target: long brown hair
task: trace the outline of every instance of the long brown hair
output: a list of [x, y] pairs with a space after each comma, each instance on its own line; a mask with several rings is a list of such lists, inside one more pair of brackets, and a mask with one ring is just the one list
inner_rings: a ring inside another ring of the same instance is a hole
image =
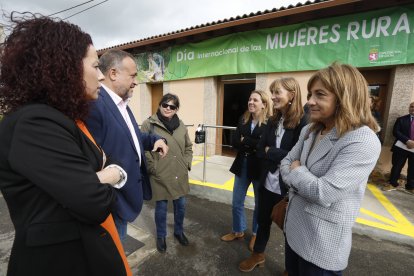
[[[294, 95], [292, 100], [290, 103], [286, 113], [284, 116], [284, 123], [283, 121], [284, 128], [292, 129], [299, 125], [300, 121], [304, 114], [301, 97], [301, 93], [300, 86], [298, 82], [295, 78], [291, 77], [282, 77], [284, 78], [279, 78], [273, 81], [270, 85], [269, 90], [273, 93], [282, 87]], [[269, 119], [274, 123], [280, 119], [282, 115], [281, 111], [274, 109], [274, 115]]]
[[[271, 106], [269, 97], [267, 93], [261, 90], [253, 90], [250, 95], [254, 93], [258, 94], [260, 97], [264, 106], [264, 108], [260, 114], [259, 116], [258, 125], [259, 126], [263, 123], [267, 121], [267, 120], [271, 114]], [[243, 124], [246, 124], [250, 120], [251, 114], [247, 109], [243, 115]]]
[[[318, 71], [312, 76], [308, 82], [307, 88], [309, 92], [316, 80], [320, 80], [327, 90], [335, 94], [337, 101], [336, 103], [335, 122], [336, 131], [340, 137], [347, 132], [365, 125], [372, 129], [374, 132], [378, 132], [380, 128], [376, 120], [372, 115], [370, 107], [369, 98], [368, 85], [365, 79], [359, 71], [353, 66], [345, 64], [340, 64], [336, 62], [329, 66]], [[314, 122], [309, 130], [311, 131], [324, 127], [318, 122]]]

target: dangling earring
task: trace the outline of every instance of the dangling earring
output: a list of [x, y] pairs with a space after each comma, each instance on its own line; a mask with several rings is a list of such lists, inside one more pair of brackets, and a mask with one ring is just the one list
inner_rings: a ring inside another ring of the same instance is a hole
[[288, 101], [288, 104], [291, 105], [294, 98], [294, 94], [295, 95], [293, 92], [289, 92], [292, 94], [292, 99]]

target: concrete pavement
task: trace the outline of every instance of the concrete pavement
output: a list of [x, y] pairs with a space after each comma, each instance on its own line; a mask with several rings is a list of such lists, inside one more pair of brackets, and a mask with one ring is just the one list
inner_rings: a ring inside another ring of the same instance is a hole
[[[229, 157], [217, 156], [207, 157], [205, 181], [203, 183], [203, 164], [201, 156], [194, 158], [192, 171], [190, 173], [191, 194], [188, 198], [185, 226], [185, 232], [192, 244], [187, 248], [183, 247], [172, 237], [173, 227], [173, 216], [170, 209], [168, 217], [169, 235], [167, 239], [167, 253], [163, 254], [157, 252], [155, 248], [155, 226], [153, 221], [154, 203], [145, 204], [143, 213], [131, 226], [139, 228], [146, 232], [152, 233], [152, 237], [147, 240], [145, 250], [148, 255], [142, 260], [138, 259], [134, 271], [141, 275], [241, 275], [238, 269], [238, 263], [251, 254], [247, 249], [250, 231], [249, 227], [245, 240], [227, 243], [220, 241], [220, 236], [231, 231], [231, 202], [234, 177], [228, 170], [234, 159]], [[414, 196], [399, 191], [383, 193], [380, 189], [386, 180], [381, 173], [374, 172], [368, 185], [357, 222], [354, 227], [353, 244], [348, 267], [343, 275], [411, 275], [414, 270], [414, 232], [413, 228]], [[267, 256], [265, 268], [257, 268], [250, 274], [255, 275], [281, 275], [284, 268], [284, 240], [282, 232], [274, 225], [266, 252]], [[252, 187], [250, 187], [246, 198], [247, 218], [250, 226], [254, 204]]]
[[[155, 245], [154, 204], [150, 202], [146, 203], [139, 218], [128, 226], [128, 233], [132, 238], [141, 241], [144, 245], [127, 256], [135, 275], [241, 275], [237, 268], [239, 262], [250, 255], [247, 246], [250, 236], [249, 230], [245, 240], [227, 243], [220, 241], [220, 236], [231, 230], [231, 203], [233, 176], [228, 170], [234, 158], [219, 156], [212, 156], [207, 159], [206, 182], [202, 181], [203, 163], [199, 156], [194, 159], [193, 168], [190, 174], [191, 194], [188, 198], [185, 226], [185, 232], [191, 243], [189, 247], [182, 247], [173, 237], [173, 224], [172, 205], [169, 206], [168, 222], [167, 253], [163, 254], [157, 253]], [[349, 266], [344, 275], [411, 275], [414, 270], [414, 232], [413, 228], [414, 216], [414, 196], [399, 191], [383, 193], [379, 188], [385, 180], [381, 174], [374, 174], [367, 189], [359, 216], [354, 228], [354, 237]], [[270, 240], [266, 251], [267, 255], [265, 268], [255, 269], [251, 275], [282, 275], [284, 264], [284, 245], [283, 234], [277, 227], [273, 227]], [[0, 193], [0, 276], [5, 276], [9, 252], [13, 239], [13, 228], [10, 222], [4, 200]], [[245, 202], [248, 208], [253, 208], [252, 188]], [[251, 209], [246, 209], [249, 226], [252, 215]]]
[[[138, 275], [246, 275], [238, 271], [238, 264], [244, 259], [251, 255], [247, 248], [251, 232], [247, 231], [245, 240], [226, 243], [220, 240], [220, 236], [231, 231], [231, 206], [226, 204], [190, 195], [188, 199], [185, 223], [185, 232], [190, 241], [190, 246], [186, 247], [181, 246], [173, 237], [173, 224], [172, 205], [169, 206], [168, 223], [167, 252], [163, 254], [157, 252], [155, 248], [155, 237], [148, 239], [148, 248], [152, 248], [152, 252], [148, 252], [146, 259], [138, 262], [138, 266], [133, 268]], [[364, 275], [387, 276], [391, 275], [406, 276], [411, 275], [414, 270], [414, 246], [406, 244], [357, 233], [353, 234], [353, 245], [348, 266], [343, 275]], [[266, 262], [264, 268], [257, 268], [248, 275], [282, 275], [284, 267], [284, 238], [282, 232], [273, 224], [269, 242], [266, 249]], [[154, 203], [147, 203], [141, 216], [132, 225], [154, 235], [155, 229], [153, 220], [154, 208]], [[249, 225], [251, 225], [252, 211], [247, 209], [246, 213]]]
[[[362, 234], [367, 234], [382, 238], [414, 245], [414, 196], [410, 194], [405, 193], [402, 186], [396, 191], [388, 192], [384, 192], [380, 189], [386, 182], [386, 178], [380, 171], [375, 170], [369, 180], [363, 202], [360, 210], [360, 214], [355, 225], [354, 230]], [[222, 191], [232, 191], [234, 179], [234, 175], [228, 171], [234, 159], [235, 158], [220, 156], [213, 156], [207, 158], [206, 166], [205, 183], [203, 181], [203, 166], [202, 157], [194, 157], [193, 168], [190, 174], [190, 182], [192, 184], [192, 194], [202, 197], [221, 202], [231, 204], [231, 195]], [[246, 207], [253, 208], [254, 204], [252, 187], [249, 187], [248, 196], [246, 202]]]

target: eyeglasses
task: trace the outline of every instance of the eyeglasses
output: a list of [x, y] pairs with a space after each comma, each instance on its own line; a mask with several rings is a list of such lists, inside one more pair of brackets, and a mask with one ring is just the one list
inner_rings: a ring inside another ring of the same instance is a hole
[[166, 103], [162, 103], [161, 106], [164, 108], [168, 108], [169, 106], [170, 110], [176, 110], [177, 108], [178, 107], [174, 105], [170, 105]]

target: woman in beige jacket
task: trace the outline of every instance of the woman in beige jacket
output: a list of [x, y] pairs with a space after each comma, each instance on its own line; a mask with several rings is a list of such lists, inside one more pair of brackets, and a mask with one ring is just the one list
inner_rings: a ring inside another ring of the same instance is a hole
[[183, 231], [183, 224], [185, 212], [185, 195], [189, 193], [188, 172], [191, 168], [192, 156], [193, 155], [192, 146], [187, 129], [183, 123], [176, 114], [180, 106], [179, 99], [176, 95], [168, 93], [163, 96], [160, 102], [157, 113], [148, 118], [142, 125], [142, 131], [147, 132], [154, 133], [166, 139], [169, 147], [169, 154], [164, 158], [160, 158], [158, 153], [152, 152], [146, 152], [148, 167], [153, 194], [153, 198], [156, 202], [155, 213], [155, 219], [157, 235], [157, 248], [159, 252], [166, 252], [166, 224], [168, 200], [172, 200], [174, 208], [174, 236], [182, 246], [187, 246], [189, 242]]

